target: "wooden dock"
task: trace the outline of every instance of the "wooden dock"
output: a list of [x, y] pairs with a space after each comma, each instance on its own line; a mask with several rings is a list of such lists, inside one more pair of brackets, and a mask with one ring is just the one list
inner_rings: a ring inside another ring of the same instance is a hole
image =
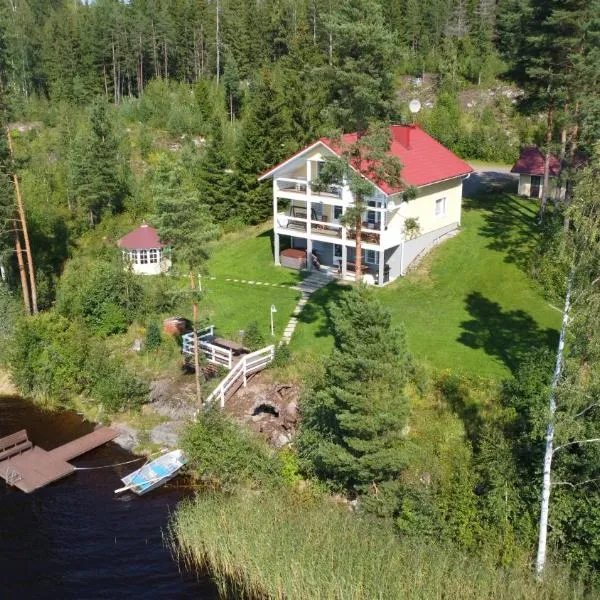
[[79, 456], [112, 440], [119, 435], [117, 431], [104, 427], [99, 427], [94, 431], [75, 440], [50, 451], [45, 450], [33, 445], [28, 438], [26, 430], [22, 430], [16, 433], [0, 439], [0, 475], [8, 484], [16, 487], [26, 493], [30, 493], [70, 474], [75, 471], [75, 467], [67, 461]]

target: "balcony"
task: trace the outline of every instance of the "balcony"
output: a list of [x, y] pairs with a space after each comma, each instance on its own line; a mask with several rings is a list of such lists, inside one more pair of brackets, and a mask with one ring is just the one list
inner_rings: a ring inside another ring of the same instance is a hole
[[[305, 178], [277, 178], [275, 181], [276, 193], [284, 197], [288, 196], [294, 198], [299, 195], [306, 196], [309, 184]], [[312, 189], [311, 192], [312, 196], [327, 199], [342, 199], [342, 186], [327, 186], [327, 188], [318, 192]]]

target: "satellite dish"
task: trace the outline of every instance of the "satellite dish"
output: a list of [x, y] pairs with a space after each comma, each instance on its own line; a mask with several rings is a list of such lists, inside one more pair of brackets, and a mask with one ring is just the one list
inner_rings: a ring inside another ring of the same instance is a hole
[[410, 101], [409, 105], [409, 109], [412, 114], [415, 114], [419, 112], [421, 108], [421, 104], [419, 100], [418, 99], [414, 99]]
[[390, 210], [394, 210], [396, 207], [394, 200], [389, 200], [387, 204], [387, 208]]

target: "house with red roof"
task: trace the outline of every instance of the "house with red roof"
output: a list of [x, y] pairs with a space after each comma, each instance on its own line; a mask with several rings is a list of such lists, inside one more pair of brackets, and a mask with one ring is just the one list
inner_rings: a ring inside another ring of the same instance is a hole
[[[523, 146], [518, 159], [510, 171], [519, 175], [518, 195], [534, 198], [541, 198], [543, 185], [545, 155], [535, 146]], [[551, 153], [549, 163], [549, 197], [553, 199], [564, 199], [566, 191], [566, 181], [560, 181], [559, 177], [561, 173], [561, 163], [560, 158]], [[587, 161], [583, 155], [576, 153], [572, 166], [575, 170], [585, 166]]]
[[[545, 159], [544, 154], [535, 146], [525, 146], [521, 148], [519, 157], [510, 171], [519, 175], [518, 195], [534, 198], [541, 198], [542, 193]], [[564, 187], [558, 186], [557, 179], [561, 171], [560, 159], [554, 155], [550, 155], [549, 168], [549, 174], [550, 178], [549, 187], [549, 194], [551, 198], [559, 197], [563, 199], [565, 192]]]
[[167, 272], [171, 266], [171, 261], [168, 255], [165, 251], [168, 248], [161, 241], [156, 229], [144, 223], [140, 227], [128, 233], [117, 242], [118, 247], [122, 250], [123, 258], [127, 265], [130, 266], [134, 273], [146, 275], [156, 275]]
[[[470, 166], [416, 125], [392, 125], [390, 153], [398, 158], [402, 165], [403, 186], [416, 189], [416, 197], [404, 198], [403, 187], [393, 188], [372, 178], [373, 192], [363, 216], [362, 252], [364, 280], [381, 286], [403, 275], [414, 260], [443, 239], [452, 235], [461, 224], [462, 182], [473, 171]], [[343, 279], [353, 279], [356, 246], [353, 231], [342, 224], [342, 216], [355, 201], [348, 186], [335, 186], [319, 191], [311, 186], [327, 156], [339, 155], [339, 150], [331, 140], [321, 138], [262, 175], [259, 180], [273, 179], [274, 258], [277, 265], [311, 268], [315, 265], [336, 274]], [[355, 142], [357, 134], [346, 134], [342, 139], [343, 146]], [[287, 248], [280, 252], [283, 242]]]

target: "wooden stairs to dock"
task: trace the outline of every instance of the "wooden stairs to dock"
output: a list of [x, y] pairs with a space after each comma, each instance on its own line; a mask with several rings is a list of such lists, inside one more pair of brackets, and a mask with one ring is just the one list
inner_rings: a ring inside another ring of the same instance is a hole
[[32, 444], [25, 429], [0, 439], [0, 476], [10, 485], [18, 488], [26, 493], [30, 493], [70, 474], [75, 471], [75, 467], [67, 461], [79, 456], [112, 440], [119, 435], [117, 431], [104, 427], [99, 427], [94, 431], [50, 451], [44, 450]]

